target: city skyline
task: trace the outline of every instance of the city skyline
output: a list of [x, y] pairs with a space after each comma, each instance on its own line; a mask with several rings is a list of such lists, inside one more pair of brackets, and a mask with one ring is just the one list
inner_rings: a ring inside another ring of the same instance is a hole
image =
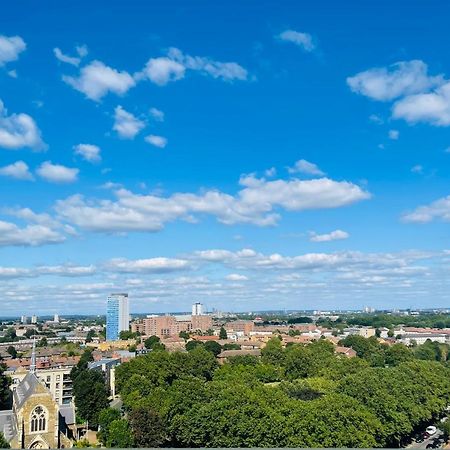
[[78, 2], [76, 7], [53, 5], [43, 9], [30, 0], [3, 6], [0, 28], [0, 275], [3, 315], [104, 314], [106, 297], [113, 292], [129, 292], [131, 313], [189, 311], [195, 301], [222, 311], [302, 310], [393, 309], [445, 308], [450, 306], [450, 194], [447, 181], [450, 164], [450, 68], [444, 52], [450, 42], [445, 16], [450, 6], [433, 0], [429, 9], [417, 0], [408, 3], [408, 10], [382, 0], [375, 7], [351, 0], [343, 7], [329, 0], [303, 5], [275, 1], [215, 4], [206, 1], [150, 3]]

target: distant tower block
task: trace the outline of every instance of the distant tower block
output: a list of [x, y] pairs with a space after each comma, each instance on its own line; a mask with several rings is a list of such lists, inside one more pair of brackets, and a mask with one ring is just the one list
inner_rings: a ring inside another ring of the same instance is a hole
[[195, 316], [202, 315], [204, 314], [203, 309], [203, 304], [199, 302], [197, 302], [192, 305], [192, 315]]
[[129, 311], [129, 301], [127, 293], [118, 293], [116, 294], [111, 294], [107, 299], [107, 314], [106, 337], [107, 341], [114, 341], [119, 339], [120, 331], [129, 331], [129, 320], [130, 316]]

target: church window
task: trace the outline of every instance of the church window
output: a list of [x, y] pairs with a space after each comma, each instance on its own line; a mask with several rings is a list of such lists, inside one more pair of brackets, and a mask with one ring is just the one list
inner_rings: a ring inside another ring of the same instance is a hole
[[33, 411], [31, 415], [30, 425], [31, 429], [31, 432], [36, 432], [45, 431], [47, 426], [47, 415], [43, 407], [39, 406], [37, 406]]

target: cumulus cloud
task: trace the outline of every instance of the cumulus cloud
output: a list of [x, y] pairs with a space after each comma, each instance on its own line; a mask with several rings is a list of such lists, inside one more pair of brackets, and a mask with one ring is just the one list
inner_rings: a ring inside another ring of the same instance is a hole
[[69, 56], [65, 54], [58, 48], [57, 47], [53, 49], [55, 56], [59, 61], [75, 66], [79, 66], [80, 63], [82, 58], [87, 55], [88, 51], [86, 46], [77, 46], [76, 49], [78, 56]]
[[197, 71], [202, 74], [211, 76], [211, 77], [225, 81], [242, 80], [246, 80], [248, 75], [248, 71], [235, 62], [219, 62], [206, 57], [193, 56], [187, 55], [177, 48], [170, 48], [167, 56], [152, 58], [148, 61], [142, 72], [138, 74], [138, 78], [147, 78], [154, 83], [160, 86], [165, 85], [172, 81], [176, 81], [184, 78], [187, 70]]
[[424, 122], [437, 126], [450, 126], [450, 82], [447, 82], [432, 92], [413, 95], [408, 96], [399, 100], [393, 105], [392, 114], [394, 118], [403, 119], [410, 123]]
[[433, 76], [428, 75], [428, 66], [421, 60], [406, 61], [398, 62], [388, 67], [383, 67], [373, 68], [359, 73], [352, 77], [347, 78], [347, 83], [353, 92], [366, 96], [375, 100], [384, 101], [388, 101], [402, 96], [415, 94], [429, 90], [434, 87], [443, 83], [443, 75]]
[[450, 195], [439, 199], [433, 202], [428, 205], [420, 206], [413, 211], [404, 215], [403, 216], [403, 220], [407, 222], [426, 223], [431, 222], [435, 220], [441, 220], [446, 222], [450, 222]]
[[165, 148], [167, 144], [167, 139], [164, 137], [156, 135], [149, 135], [144, 138], [146, 142], [154, 146], [161, 148]]
[[398, 140], [399, 136], [399, 131], [397, 130], [389, 130], [388, 135], [389, 139], [394, 140]]
[[45, 161], [40, 165], [36, 171], [37, 175], [49, 182], [56, 183], [71, 183], [77, 181], [79, 169], [75, 168], [71, 168], [58, 164], [54, 164], [50, 161]]
[[131, 260], [120, 258], [111, 260], [105, 264], [106, 269], [114, 272], [133, 273], [162, 273], [171, 272], [190, 269], [191, 265], [191, 262], [187, 260], [162, 257], [155, 257], [157, 258]]
[[145, 122], [139, 119], [131, 113], [124, 110], [120, 105], [115, 108], [114, 121], [113, 129], [117, 132], [120, 137], [124, 139], [133, 139], [145, 126]]
[[244, 275], [234, 273], [226, 276], [225, 279], [229, 281], [247, 281], [248, 279], [248, 277]]
[[163, 122], [165, 117], [165, 116], [164, 112], [154, 107], [152, 107], [149, 111], [150, 114], [153, 119], [159, 122]]
[[64, 75], [63, 80], [75, 89], [85, 94], [87, 98], [95, 101], [99, 101], [110, 92], [119, 95], [123, 95], [131, 88], [135, 86], [136, 82], [134, 78], [126, 71], [119, 71], [104, 64], [103, 62], [95, 60], [81, 69], [78, 77], [73, 77]]
[[0, 175], [9, 177], [21, 180], [28, 180], [30, 181], [34, 179], [33, 175], [31, 173], [27, 164], [23, 161], [17, 161], [14, 163], [0, 168]]
[[318, 234], [314, 232], [313, 231], [310, 235], [310, 241], [315, 242], [328, 242], [338, 240], [343, 240], [349, 238], [350, 234], [346, 232], [338, 229], [326, 234]]
[[169, 221], [182, 220], [190, 222], [197, 220], [197, 216], [212, 215], [220, 222], [229, 225], [240, 223], [246, 223], [262, 226], [276, 225], [280, 217], [276, 210], [299, 211], [311, 209], [334, 208], [347, 205], [370, 198], [370, 194], [353, 183], [343, 181], [339, 182], [326, 178], [310, 180], [297, 179], [268, 181], [250, 176], [240, 178], [241, 189], [235, 196], [215, 190], [206, 191], [200, 194], [188, 193], [176, 193], [167, 197], [152, 195], [139, 195], [124, 189], [117, 189], [114, 193], [116, 200], [86, 200], [82, 195], [76, 195], [57, 202], [55, 208], [61, 219], [81, 228], [102, 232], [133, 231], [160, 231]]
[[42, 150], [46, 148], [46, 144], [42, 140], [40, 131], [32, 117], [24, 113], [7, 115], [8, 113], [2, 101], [0, 99], [0, 147], [12, 150], [23, 148], [30, 148], [34, 150]]
[[79, 144], [73, 147], [75, 154], [79, 155], [84, 159], [89, 162], [93, 163], [102, 161], [101, 160], [100, 149], [98, 146], [90, 144]]
[[22, 38], [18, 36], [14, 36], [8, 37], [4, 35], [0, 35], [0, 66], [3, 66], [7, 63], [14, 61], [18, 59], [20, 53], [26, 49], [26, 44]]
[[316, 164], [307, 161], [303, 159], [301, 159], [296, 162], [293, 167], [288, 167], [288, 172], [292, 174], [296, 173], [300, 173], [317, 176], [324, 176], [325, 174], [324, 172], [320, 170]]
[[416, 165], [412, 167], [411, 170], [412, 173], [421, 174], [423, 173], [423, 166], [421, 165]]
[[277, 36], [277, 38], [283, 41], [290, 42], [304, 49], [305, 51], [310, 52], [316, 48], [311, 35], [307, 33], [294, 31], [295, 30], [286, 30]]
[[65, 238], [62, 234], [54, 230], [47, 226], [41, 225], [28, 225], [22, 228], [15, 224], [10, 222], [0, 221], [0, 246], [38, 246], [46, 244], [51, 244], [63, 242]]

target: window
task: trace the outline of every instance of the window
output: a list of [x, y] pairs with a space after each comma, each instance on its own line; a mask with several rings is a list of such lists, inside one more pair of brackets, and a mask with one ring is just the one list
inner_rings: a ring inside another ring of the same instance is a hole
[[46, 430], [47, 422], [47, 416], [46, 412], [43, 407], [39, 406], [38, 406], [32, 411], [31, 415], [30, 424], [31, 432], [37, 432], [44, 431]]
[[59, 381], [60, 379], [60, 375], [56, 375], [56, 380]]

